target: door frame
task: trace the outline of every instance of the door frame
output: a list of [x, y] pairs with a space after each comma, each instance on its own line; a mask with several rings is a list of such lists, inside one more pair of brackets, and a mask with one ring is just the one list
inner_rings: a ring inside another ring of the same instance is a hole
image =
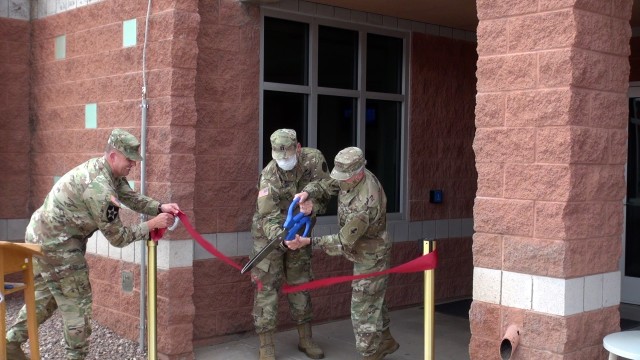
[[[639, 307], [637, 314], [638, 320], [640, 320], [640, 278], [630, 277], [625, 276], [625, 267], [626, 241], [625, 237], [626, 233], [626, 224], [627, 206], [623, 205], [623, 230], [621, 238], [622, 244], [622, 255], [620, 260], [621, 282], [621, 303], [628, 304]], [[636, 82], [629, 82], [628, 98], [640, 98], [640, 81]], [[628, 163], [625, 167], [625, 179], [626, 181]], [[625, 196], [625, 203], [626, 201], [626, 194]]]

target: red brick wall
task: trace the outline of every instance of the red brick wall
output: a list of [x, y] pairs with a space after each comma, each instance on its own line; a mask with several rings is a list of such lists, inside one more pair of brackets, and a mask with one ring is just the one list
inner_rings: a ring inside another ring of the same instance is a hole
[[[479, 267], [564, 279], [570, 279], [616, 271], [621, 250], [620, 236], [623, 228], [624, 168], [626, 161], [628, 67], [631, 1], [601, 2], [566, 4], [548, 2], [543, 5], [514, 1], [502, 7], [488, 1], [478, 1], [478, 72], [475, 149], [478, 174], [478, 191], [474, 211], [474, 264]], [[617, 304], [562, 317], [533, 307], [525, 310], [474, 300], [470, 313], [471, 331], [470, 359], [497, 359], [502, 336], [510, 324], [516, 324], [521, 331], [520, 344], [514, 357], [518, 359], [606, 359], [601, 340], [605, 335], [619, 330], [619, 313]]]
[[[146, 8], [146, 2], [108, 0], [33, 21], [32, 84], [32, 169], [31, 205], [38, 208], [53, 184], [53, 177], [64, 173], [88, 158], [101, 155], [110, 132], [114, 127], [126, 128], [139, 137], [141, 122], [142, 61]], [[147, 163], [147, 194], [164, 202], [176, 202], [188, 213], [192, 213], [195, 172], [195, 82], [199, 20], [196, 0], [176, 2], [164, 1], [154, 2], [150, 22], [147, 51], [148, 116]], [[177, 268], [158, 273], [158, 351], [166, 357], [192, 356], [191, 333], [193, 319], [192, 291], [193, 285], [191, 267], [183, 269]], [[139, 288], [139, 276], [135, 265], [88, 254], [95, 304], [95, 319], [110, 326], [119, 333], [131, 339], [138, 339], [138, 288], [131, 294], [121, 292], [121, 271], [130, 270], [136, 273], [135, 285]], [[137, 46], [122, 48], [122, 21], [137, 18]], [[87, 103], [97, 103], [97, 129], [85, 129], [84, 109]], [[55, 60], [55, 37], [66, 34], [66, 59]], [[140, 172], [137, 166], [129, 177], [139, 189]], [[182, 239], [187, 238], [186, 232], [180, 228], [172, 237]]]
[[[140, 294], [140, 265], [129, 263], [94, 255], [87, 255], [90, 271], [93, 296], [93, 306], [94, 318], [117, 333], [131, 340], [139, 340]], [[192, 325], [194, 321], [194, 308], [192, 300], [194, 281], [192, 267], [174, 268], [168, 271], [158, 270], [157, 275], [157, 321], [158, 349], [159, 353], [175, 357], [181, 354], [189, 354], [193, 351], [192, 342]], [[121, 281], [123, 270], [134, 274], [134, 287], [132, 292], [123, 291]]]
[[198, 38], [198, 75], [196, 79], [196, 99], [198, 116], [196, 126], [196, 177], [195, 190], [198, 195], [194, 205], [196, 223], [200, 232], [209, 233], [247, 231], [250, 227], [257, 192], [255, 188], [259, 172], [258, 161], [259, 115], [260, 23], [258, 7], [245, 5], [238, 1], [210, 1], [200, 0], [201, 28]]
[[[475, 65], [477, 58], [474, 43], [417, 33], [413, 33], [411, 44], [411, 81], [409, 149], [409, 191], [410, 221], [464, 218], [472, 217], [473, 203], [477, 186], [477, 175], [472, 145], [475, 132], [474, 113], [476, 88]], [[442, 189], [444, 193], [444, 202], [440, 204], [429, 203], [429, 193], [430, 189]]]
[[[101, 154], [111, 129], [117, 127], [127, 128], [139, 137], [141, 118], [140, 104], [142, 83], [141, 61], [146, 3], [113, 0], [101, 2], [38, 20], [33, 21], [33, 130], [32, 153], [32, 206], [39, 206], [52, 185], [53, 176], [61, 175], [82, 161]], [[150, 25], [147, 61], [148, 96], [149, 100], [147, 164], [148, 194], [166, 201], [178, 201], [185, 210], [192, 209], [194, 170], [193, 151], [195, 135], [195, 105], [193, 101], [198, 17], [195, 3], [181, 2], [182, 8], [175, 9], [164, 3], [156, 3]], [[137, 18], [137, 46], [122, 49], [122, 21]], [[84, 106], [88, 103], [98, 103], [98, 129], [84, 129]], [[55, 36], [66, 34], [66, 60], [55, 60], [54, 47]], [[139, 180], [139, 169], [135, 168], [129, 178]]]
[[29, 67], [30, 39], [30, 32], [31, 26], [28, 21], [4, 18], [0, 18], [0, 110], [0, 163], [3, 169], [3, 175], [0, 179], [0, 204], [6, 204], [0, 208], [0, 219], [13, 219], [28, 218], [30, 214], [28, 206], [29, 184], [29, 145], [30, 141], [29, 124], [29, 105], [30, 77], [31, 71]]

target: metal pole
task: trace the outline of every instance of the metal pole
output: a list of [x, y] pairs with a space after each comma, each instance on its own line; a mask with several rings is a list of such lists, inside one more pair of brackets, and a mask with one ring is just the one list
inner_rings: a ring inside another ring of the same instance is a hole
[[[145, 311], [145, 306], [146, 300], [145, 296], [146, 282], [146, 263], [145, 259], [146, 251], [144, 241], [140, 241], [140, 312], [139, 335], [139, 348], [144, 351], [145, 347], [145, 330], [146, 326]], [[142, 100], [141, 107], [142, 111], [141, 136], [141, 141], [140, 152], [143, 159], [140, 165], [140, 195], [146, 195], [146, 153], [147, 119], [148, 103], [146, 97], [146, 89], [143, 88]], [[148, 217], [144, 214], [140, 214], [140, 222], [145, 222]]]
[[[425, 271], [424, 294], [424, 357], [425, 360], [435, 360], [434, 332], [435, 300], [435, 285], [434, 287], [435, 279], [435, 269]], [[425, 255], [435, 251], [436, 245], [435, 241], [431, 240], [423, 240], [423, 254]]]
[[148, 260], [148, 269], [147, 273], [148, 277], [148, 285], [147, 298], [148, 302], [147, 306], [148, 314], [148, 333], [147, 343], [148, 347], [147, 356], [148, 360], [157, 360], [157, 326], [156, 322], [157, 318], [157, 287], [156, 289], [157, 281], [157, 267], [156, 263], [157, 257], [157, 246], [156, 242], [152, 240], [147, 240]]
[[[148, 0], [147, 9], [145, 20], [145, 26], [143, 47], [142, 54], [142, 98], [141, 106], [142, 110], [141, 129], [141, 154], [143, 158], [140, 167], [140, 191], [142, 195], [146, 195], [146, 158], [147, 114], [148, 110], [147, 91], [146, 64], [146, 50], [148, 38], [149, 26], [149, 20], [151, 9], [151, 0]], [[140, 315], [139, 334], [139, 347], [143, 352], [145, 347], [145, 301], [145, 274], [146, 270], [145, 263], [145, 245], [143, 241], [140, 242], [140, 277], [141, 281], [140, 288], [140, 307], [139, 311]], [[142, 213], [140, 219], [142, 223], [148, 218]]]

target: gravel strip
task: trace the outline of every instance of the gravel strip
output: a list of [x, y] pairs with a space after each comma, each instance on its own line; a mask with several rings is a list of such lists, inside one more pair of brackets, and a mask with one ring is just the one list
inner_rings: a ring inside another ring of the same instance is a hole
[[[97, 359], [104, 360], [141, 360], [146, 359], [146, 351], [140, 351], [138, 343], [121, 337], [117, 334], [92, 319], [92, 334], [90, 338], [89, 354], [86, 359], [91, 360]], [[65, 347], [61, 315], [56, 311], [53, 316], [44, 323], [39, 326], [39, 342], [41, 359], [47, 359], [56, 360], [65, 359]], [[6, 320], [7, 328], [12, 325], [18, 313], [24, 302], [22, 296], [10, 296], [5, 299], [7, 308], [7, 316]], [[28, 342], [22, 346], [26, 354], [29, 352]]]

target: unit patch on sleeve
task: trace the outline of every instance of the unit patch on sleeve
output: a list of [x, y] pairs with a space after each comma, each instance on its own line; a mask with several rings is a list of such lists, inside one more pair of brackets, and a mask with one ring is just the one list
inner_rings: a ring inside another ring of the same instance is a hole
[[265, 196], [269, 194], [269, 187], [264, 187], [266, 188], [261, 189], [258, 194], [258, 198], [264, 197]]
[[116, 206], [112, 204], [109, 204], [107, 208], [106, 213], [107, 220], [108, 222], [112, 222], [118, 218], [119, 211], [119, 207]]

